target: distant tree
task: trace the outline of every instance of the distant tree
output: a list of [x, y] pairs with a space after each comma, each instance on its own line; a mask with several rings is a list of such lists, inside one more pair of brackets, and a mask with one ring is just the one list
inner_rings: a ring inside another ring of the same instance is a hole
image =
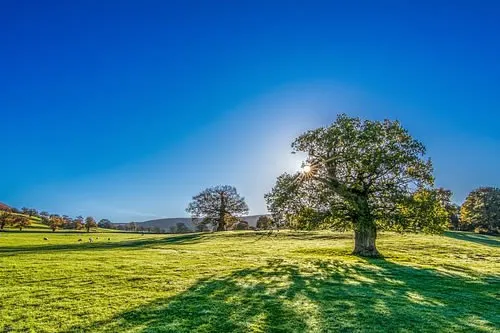
[[14, 207], [12, 207], [11, 210], [12, 214], [13, 213], [19, 214], [23, 212], [22, 211]]
[[263, 215], [258, 218], [257, 223], [256, 225], [257, 229], [266, 230], [271, 229], [273, 225], [273, 220], [269, 216]]
[[162, 233], [162, 229], [161, 228], [156, 226], [157, 227], [153, 227], [152, 230], [153, 233]]
[[437, 198], [448, 213], [449, 223], [449, 228], [451, 229], [458, 230], [459, 226], [459, 222], [460, 206], [452, 202], [451, 198], [452, 196], [452, 191], [442, 188], [438, 188], [436, 191], [436, 196]]
[[411, 136], [397, 121], [364, 121], [343, 114], [338, 116], [335, 122], [329, 126], [309, 131], [297, 138], [292, 144], [293, 152], [301, 152], [307, 154], [306, 165], [302, 173], [281, 176], [276, 186], [266, 197], [269, 211], [279, 216], [284, 214], [273, 209], [289, 211], [294, 213], [296, 204], [310, 207], [322, 214], [329, 214], [328, 218], [332, 225], [354, 228], [355, 240], [353, 253], [362, 256], [379, 256], [376, 246], [376, 239], [380, 221], [386, 220], [401, 221], [398, 217], [402, 212], [397, 208], [409, 200], [416, 189], [429, 187], [433, 185], [432, 166], [430, 160], [424, 159], [425, 147]]
[[113, 229], [113, 223], [108, 219], [101, 219], [98, 223], [98, 227], [108, 229]]
[[82, 216], [78, 216], [74, 219], [73, 219], [72, 223], [75, 230], [81, 230], [84, 226], [84, 220]]
[[5, 211], [0, 211], [0, 230], [3, 230], [5, 226], [9, 226], [13, 224], [14, 220], [14, 216], [11, 212]]
[[29, 211], [28, 215], [31, 217], [39, 217], [39, 215], [38, 210], [31, 208]]
[[87, 232], [90, 232], [90, 229], [93, 228], [97, 227], [97, 225], [94, 218], [90, 216], [87, 216], [85, 220], [85, 230], [86, 228]]
[[137, 224], [134, 222], [130, 222], [129, 224], [128, 222], [127, 229], [129, 231], [137, 231]]
[[186, 223], [179, 222], [177, 223], [176, 224], [176, 232], [179, 233], [189, 233], [191, 230], [184, 224]]
[[500, 189], [492, 187], [481, 187], [471, 192], [467, 197], [461, 208], [460, 212], [461, 224], [463, 229], [474, 229], [478, 231], [485, 231], [489, 233], [500, 233]]
[[200, 223], [196, 223], [195, 226], [195, 231], [198, 232], [205, 232], [210, 231], [210, 229], [206, 224]]
[[22, 231], [22, 229], [30, 225], [31, 225], [31, 219], [28, 217], [24, 215], [15, 215], [13, 221], [13, 225], [18, 228], [19, 228], [20, 231]]
[[169, 227], [169, 233], [173, 233], [171, 234], [177, 233], [177, 226], [173, 225]]
[[234, 230], [249, 230], [249, 226], [248, 222], [241, 220], [238, 221], [232, 225], [231, 229]]
[[67, 215], [63, 215], [61, 219], [62, 219], [62, 223], [61, 227], [65, 229], [76, 229], [76, 227], [74, 221], [71, 217]]
[[302, 230], [306, 230], [325, 229], [334, 228], [339, 231], [343, 231], [343, 229], [334, 226], [332, 221], [330, 219], [330, 214], [310, 207], [302, 207], [299, 211], [289, 217], [288, 227], [292, 229]]
[[40, 216], [40, 222], [45, 225], [49, 226], [50, 224], [50, 218], [45, 216]]
[[38, 216], [38, 212], [37, 210], [32, 208], [22, 207], [21, 210], [22, 214], [28, 215], [30, 217], [34, 216]]
[[54, 216], [49, 218], [49, 226], [52, 230], [54, 232], [59, 228], [63, 226], [64, 224], [64, 220], [62, 217], [56, 216]]
[[430, 233], [438, 233], [442, 232], [448, 227], [450, 219], [447, 210], [440, 197], [441, 194], [439, 190], [419, 189], [410, 197], [404, 202], [399, 204], [397, 207], [398, 214], [392, 215], [390, 219], [381, 218], [379, 222], [381, 229], [393, 230], [401, 232], [406, 231]]
[[235, 187], [226, 185], [227, 186], [218, 186], [206, 189], [197, 195], [193, 197], [193, 201], [187, 207], [186, 211], [192, 215], [193, 221], [201, 219], [201, 224], [210, 224], [216, 226], [216, 231], [224, 231], [227, 227], [233, 217], [240, 216], [248, 213], [248, 207], [243, 197], [239, 195]]
[[41, 211], [39, 215], [43, 217], [48, 217], [51, 215], [46, 211]]

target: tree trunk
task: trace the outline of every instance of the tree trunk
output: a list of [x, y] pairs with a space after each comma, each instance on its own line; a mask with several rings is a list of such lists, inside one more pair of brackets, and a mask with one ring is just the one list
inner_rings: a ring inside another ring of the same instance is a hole
[[376, 248], [376, 242], [377, 230], [375, 221], [371, 213], [367, 197], [358, 197], [357, 203], [358, 211], [357, 218], [354, 223], [355, 243], [353, 254], [356, 255], [368, 257], [377, 257], [381, 255]]
[[222, 193], [220, 193], [220, 200], [219, 215], [219, 219], [216, 231], [225, 231], [225, 201], [224, 194]]
[[375, 224], [369, 226], [363, 226], [359, 228], [355, 228], [355, 244], [353, 254], [356, 255], [370, 257], [376, 257], [381, 256], [376, 247], [376, 237], [377, 233]]
[[222, 219], [223, 220], [219, 220], [219, 221], [216, 231], [225, 231], [225, 229], [224, 220]]

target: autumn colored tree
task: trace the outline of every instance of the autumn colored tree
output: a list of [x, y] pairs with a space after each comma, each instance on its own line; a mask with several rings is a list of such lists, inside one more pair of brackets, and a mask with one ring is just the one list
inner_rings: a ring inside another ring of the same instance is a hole
[[77, 217], [73, 219], [72, 223], [74, 227], [75, 230], [81, 230], [84, 226], [84, 218], [81, 216], [77, 216]]
[[49, 226], [52, 230], [54, 232], [59, 228], [63, 226], [64, 224], [64, 220], [62, 217], [58, 216], [53, 216], [49, 218]]
[[14, 215], [10, 212], [6, 211], [0, 211], [0, 230], [3, 230], [4, 228], [5, 227], [13, 224], [14, 219]]
[[31, 219], [28, 217], [24, 215], [15, 215], [13, 218], [13, 226], [17, 227], [21, 232], [22, 230], [22, 229], [30, 225], [31, 225]]

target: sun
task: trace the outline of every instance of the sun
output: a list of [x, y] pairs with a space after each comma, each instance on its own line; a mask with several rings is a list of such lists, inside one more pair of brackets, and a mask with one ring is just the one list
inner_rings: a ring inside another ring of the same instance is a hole
[[311, 167], [310, 165], [306, 165], [302, 167], [302, 172], [307, 174], [308, 173], [312, 172], [311, 171]]

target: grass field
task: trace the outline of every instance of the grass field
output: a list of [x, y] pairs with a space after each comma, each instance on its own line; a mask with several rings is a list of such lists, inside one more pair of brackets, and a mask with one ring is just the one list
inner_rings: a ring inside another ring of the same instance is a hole
[[[85, 233], [0, 232], [0, 332], [195, 332], [413, 332], [500, 332], [500, 242], [498, 238], [466, 233], [449, 233], [439, 236], [382, 234], [378, 240], [379, 250], [385, 255], [385, 259], [367, 259], [351, 256], [352, 235], [328, 232], [306, 233], [279, 232], [272, 235], [252, 232], [209, 234], [191, 234], [174, 236], [115, 233], [91, 234], [97, 240], [90, 244]], [[87, 243], [76, 242], [82, 237]]]

